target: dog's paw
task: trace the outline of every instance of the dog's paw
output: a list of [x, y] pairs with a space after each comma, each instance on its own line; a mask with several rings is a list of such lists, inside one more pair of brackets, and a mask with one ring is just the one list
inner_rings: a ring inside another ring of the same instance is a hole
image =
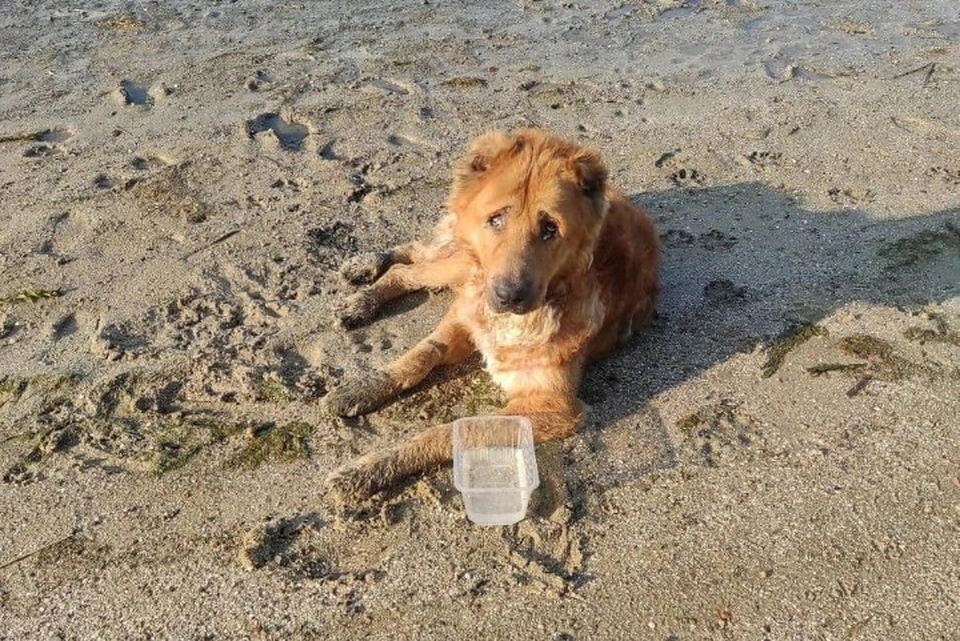
[[335, 470], [327, 476], [324, 482], [324, 489], [326, 494], [337, 503], [344, 505], [355, 505], [397, 482], [392, 472], [395, 454], [389, 451], [369, 454], [353, 461]]
[[323, 484], [325, 494], [336, 503], [342, 505], [354, 505], [370, 497], [373, 493], [370, 489], [375, 485], [370, 470], [356, 464], [351, 463], [336, 470], [329, 474]]
[[392, 258], [390, 252], [372, 252], [350, 258], [341, 264], [340, 271], [347, 282], [354, 285], [370, 284], [377, 280], [392, 264]]
[[363, 290], [347, 298], [336, 311], [337, 319], [340, 325], [346, 329], [352, 329], [369, 322], [373, 320], [379, 307], [376, 297], [369, 291]]
[[372, 412], [388, 403], [396, 395], [397, 387], [387, 374], [378, 372], [368, 377], [360, 380], [345, 382], [326, 396], [324, 402], [327, 411], [334, 415], [346, 417], [354, 417]]

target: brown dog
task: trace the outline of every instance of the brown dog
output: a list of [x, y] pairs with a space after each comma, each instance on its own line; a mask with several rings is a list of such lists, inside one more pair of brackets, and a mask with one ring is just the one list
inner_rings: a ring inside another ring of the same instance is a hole
[[[379, 373], [341, 385], [326, 397], [327, 408], [337, 415], [354, 416], [373, 411], [421, 382], [435, 366], [457, 363], [479, 350], [492, 379], [503, 388], [509, 400], [501, 412], [531, 418], [537, 443], [573, 435], [585, 414], [577, 392], [585, 362], [614, 348], [652, 316], [658, 292], [659, 250], [654, 227], [648, 216], [617, 191], [607, 186], [607, 172], [597, 152], [562, 140], [543, 131], [527, 129], [511, 135], [493, 131], [476, 138], [467, 155], [456, 165], [448, 215], [440, 221], [429, 244], [412, 243], [346, 263], [343, 272], [352, 283], [375, 282], [349, 298], [340, 318], [348, 328], [372, 319], [382, 304], [409, 292], [426, 288], [453, 287], [458, 297], [432, 334]], [[440, 424], [388, 449], [368, 454], [329, 475], [326, 486], [345, 500], [356, 500], [386, 488], [404, 478], [452, 460], [452, 426]]]

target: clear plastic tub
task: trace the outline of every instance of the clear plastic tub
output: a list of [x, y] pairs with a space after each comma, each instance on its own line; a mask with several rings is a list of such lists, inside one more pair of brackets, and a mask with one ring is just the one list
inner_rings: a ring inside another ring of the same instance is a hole
[[531, 493], [539, 484], [539, 479], [533, 441], [532, 425], [529, 419], [519, 416], [489, 416], [458, 419], [453, 425], [453, 461], [455, 486], [462, 494], [468, 518], [478, 525], [509, 525], [524, 519]]

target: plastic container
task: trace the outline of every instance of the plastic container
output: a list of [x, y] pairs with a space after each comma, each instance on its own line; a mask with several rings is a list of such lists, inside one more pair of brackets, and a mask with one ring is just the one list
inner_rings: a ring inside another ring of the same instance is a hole
[[531, 493], [540, 484], [533, 442], [532, 425], [529, 419], [519, 416], [464, 417], [453, 423], [453, 461], [455, 486], [462, 494], [468, 518], [477, 525], [509, 525], [524, 519]]

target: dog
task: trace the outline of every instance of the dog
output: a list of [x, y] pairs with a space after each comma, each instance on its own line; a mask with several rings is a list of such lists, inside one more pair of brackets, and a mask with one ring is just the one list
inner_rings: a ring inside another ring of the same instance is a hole
[[[532, 421], [535, 444], [571, 436], [583, 424], [586, 408], [576, 397], [585, 364], [622, 344], [654, 314], [659, 290], [660, 249], [655, 228], [649, 216], [608, 183], [608, 173], [597, 150], [573, 144], [543, 130], [525, 129], [509, 134], [493, 130], [475, 138], [466, 155], [455, 164], [447, 210], [428, 243], [414, 242], [346, 261], [340, 270], [350, 283], [366, 286], [346, 300], [338, 314], [347, 329], [371, 321], [384, 303], [416, 290], [451, 288], [457, 296], [441, 322], [429, 336], [382, 370], [337, 386], [325, 399], [326, 408], [335, 415], [347, 417], [371, 413], [420, 383], [435, 367], [459, 363], [478, 351], [492, 380], [502, 388], [508, 400], [501, 413], [526, 416]], [[452, 458], [452, 427], [448, 424], [434, 426], [387, 449], [370, 453], [332, 472], [324, 482], [329, 492], [347, 503], [362, 500], [406, 478], [449, 463]]]

